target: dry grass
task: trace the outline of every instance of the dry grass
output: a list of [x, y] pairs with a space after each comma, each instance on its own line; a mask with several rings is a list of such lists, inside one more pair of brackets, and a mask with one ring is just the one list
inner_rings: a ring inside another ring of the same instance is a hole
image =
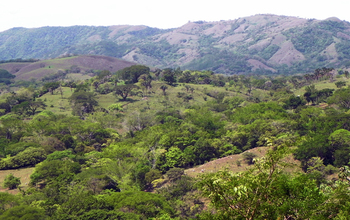
[[7, 192], [12, 194], [16, 194], [20, 192], [19, 191], [18, 189], [9, 190], [3, 187], [3, 182], [6, 176], [12, 173], [15, 177], [19, 177], [21, 181], [21, 183], [20, 187], [25, 190], [26, 189], [28, 188], [28, 185], [30, 181], [30, 176], [33, 172], [34, 171], [34, 167], [29, 167], [31, 168], [25, 168], [9, 170], [0, 170], [0, 192]]
[[[244, 160], [243, 153], [240, 154], [232, 155], [223, 158], [217, 159], [196, 167], [185, 170], [185, 174], [192, 177], [196, 177], [201, 174], [208, 173], [213, 173], [222, 170], [227, 169], [233, 172], [242, 172], [250, 168], [252, 166], [247, 164]], [[286, 172], [296, 172], [301, 171], [300, 162], [294, 159], [292, 155], [288, 155], [284, 160], [286, 162], [293, 165], [293, 166], [286, 168]], [[256, 154], [258, 158], [264, 157], [268, 150], [268, 147], [257, 147], [259, 148], [250, 149], [249, 152]]]
[[[79, 56], [62, 58], [40, 61], [32, 63], [11, 63], [1, 64], [0, 67], [7, 70], [11, 73], [16, 75], [16, 80], [29, 80], [33, 78], [38, 80], [46, 76], [54, 74], [58, 72], [58, 70], [69, 70], [71, 66], [76, 65], [80, 68], [82, 72], [93, 70], [108, 70], [113, 73], [119, 70], [137, 64], [130, 62], [111, 57], [104, 56], [88, 55]], [[77, 75], [73, 74], [73, 78], [79, 78], [77, 79], [86, 78], [90, 78], [87, 76]]]

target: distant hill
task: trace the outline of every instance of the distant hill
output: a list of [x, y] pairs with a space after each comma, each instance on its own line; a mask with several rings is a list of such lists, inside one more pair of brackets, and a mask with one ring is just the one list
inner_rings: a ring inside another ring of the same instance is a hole
[[94, 70], [108, 70], [113, 73], [119, 70], [136, 64], [136, 63], [123, 60], [112, 57], [92, 55], [83, 55], [81, 56], [76, 56], [61, 58], [52, 59], [39, 61], [30, 63], [31, 62], [12, 62], [0, 64], [0, 69], [6, 69], [12, 74], [16, 75], [16, 80], [28, 80], [32, 78], [38, 79], [58, 73], [60, 71], [64, 72], [71, 69], [73, 66], [79, 70], [74, 72], [84, 73], [88, 73]]
[[122, 25], [105, 27], [83, 26], [61, 27], [46, 27], [30, 29], [22, 28], [15, 28], [0, 33], [0, 60], [23, 58], [36, 58], [43, 59], [54, 58], [64, 54], [92, 54], [110, 56], [138, 63], [162, 68], [171, 67], [179, 67], [186, 69], [211, 70], [218, 73], [232, 74], [237, 73], [259, 73], [288, 74], [309, 72], [320, 67], [328, 67], [341, 68], [350, 66], [350, 23], [336, 18], [331, 18], [324, 20], [306, 19], [294, 17], [271, 15], [257, 15], [234, 20], [213, 22], [189, 22], [181, 27], [166, 30], [141, 26]]

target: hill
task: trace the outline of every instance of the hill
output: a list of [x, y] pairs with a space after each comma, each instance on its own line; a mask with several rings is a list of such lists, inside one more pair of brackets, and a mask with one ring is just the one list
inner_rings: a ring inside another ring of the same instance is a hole
[[124, 59], [128, 61], [162, 68], [171, 67], [180, 67], [184, 69], [210, 70], [220, 73], [232, 74], [237, 73], [261, 73], [280, 74], [305, 73], [324, 66], [337, 68], [348, 67], [350, 56], [348, 52], [350, 47], [350, 24], [333, 17], [325, 20], [305, 19], [294, 17], [280, 16], [270, 15], [256, 15], [228, 21], [208, 22], [201, 21], [188, 23], [179, 28], [166, 30], [141, 26], [121, 25], [105, 27], [82, 26], [64, 27], [46, 27], [30, 29], [22, 28], [15, 28], [0, 33], [0, 60], [23, 58], [36, 58], [43, 59], [54, 58], [64, 54], [93, 54], [110, 56]]
[[[35, 62], [13, 62], [0, 64], [0, 68], [8, 70], [12, 74], [16, 75], [16, 80], [28, 80], [32, 78], [39, 79], [58, 73], [59, 71], [64, 72], [67, 70], [73, 71], [75, 73], [88, 73], [94, 70], [108, 70], [112, 72], [115, 72], [119, 70], [136, 64], [137, 63], [130, 62], [112, 57], [92, 55], [83, 55], [81, 56], [76, 56], [61, 58], [46, 60], [39, 61]], [[73, 67], [76, 70], [72, 70]]]

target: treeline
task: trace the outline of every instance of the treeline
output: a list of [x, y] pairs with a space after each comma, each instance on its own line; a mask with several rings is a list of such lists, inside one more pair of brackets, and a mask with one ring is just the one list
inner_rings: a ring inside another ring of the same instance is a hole
[[0, 64], [2, 63], [6, 63], [21, 62], [30, 62], [30, 63], [39, 61], [39, 59], [35, 59], [33, 58], [27, 59], [17, 58], [17, 59], [1, 60], [0, 59]]

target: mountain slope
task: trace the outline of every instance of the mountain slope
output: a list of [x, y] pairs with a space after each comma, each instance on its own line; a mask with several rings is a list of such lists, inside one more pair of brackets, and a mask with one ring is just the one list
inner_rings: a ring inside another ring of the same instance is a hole
[[74, 65], [80, 70], [77, 72], [86, 73], [92, 70], [108, 70], [112, 72], [115, 72], [119, 70], [137, 64], [135, 63], [119, 59], [112, 57], [92, 55], [83, 55], [81, 56], [77, 56], [45, 60], [29, 63], [30, 62], [23, 63], [19, 62], [7, 63], [0, 64], [0, 69], [6, 69], [12, 74], [16, 75], [16, 80], [28, 80], [32, 78], [39, 79], [58, 73], [60, 71], [65, 72], [66, 70], [70, 70]]
[[66, 27], [45, 27], [33, 29], [16, 28], [0, 33], [0, 60], [20, 58], [53, 58], [63, 54], [93, 54], [111, 56], [143, 64], [162, 68], [169, 67], [178, 67], [189, 69], [210, 70], [220, 73], [232, 74], [237, 73], [277, 73], [287, 74], [312, 71], [316, 68], [327, 66], [338, 68], [350, 65], [350, 23], [334, 18], [330, 18], [322, 21], [283, 16], [269, 15], [257, 15], [234, 20], [213, 22], [190, 22], [178, 28], [165, 30], [143, 26], [122, 25], [106, 27], [80, 26]]

